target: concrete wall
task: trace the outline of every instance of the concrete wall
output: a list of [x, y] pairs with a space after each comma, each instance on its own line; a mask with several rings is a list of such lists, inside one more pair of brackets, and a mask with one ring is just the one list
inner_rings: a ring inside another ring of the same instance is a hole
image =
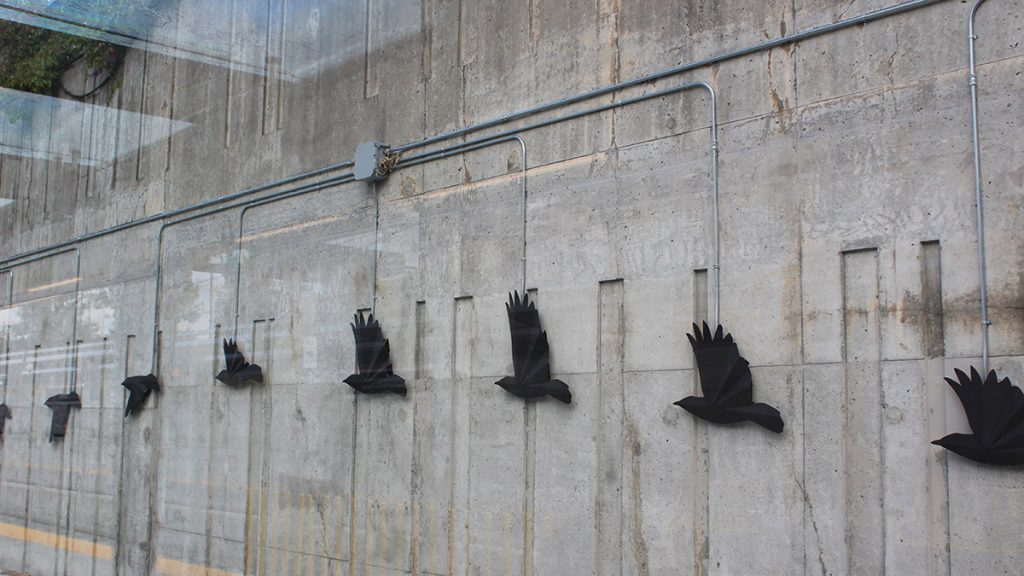
[[[779, 407], [787, 424], [780, 436], [751, 425], [710, 426], [671, 404], [700, 388], [685, 333], [713, 307], [707, 98], [690, 91], [524, 134], [529, 148], [529, 281], [550, 339], [553, 371], [573, 388], [574, 404], [524, 403], [491, 384], [512, 371], [505, 294], [518, 286], [519, 152], [513, 143], [398, 172], [382, 185], [377, 310], [409, 397], [357, 397], [341, 380], [355, 369], [349, 315], [370, 304], [374, 196], [367, 184], [349, 184], [248, 211], [245, 223], [238, 338], [246, 357], [264, 367], [264, 385], [231, 390], [212, 379], [223, 364], [218, 342], [233, 331], [236, 211], [169, 228], [165, 233], [158, 374], [164, 389], [137, 418], [122, 419], [122, 378], [150, 370], [157, 224], [83, 243], [76, 347], [72, 341], [74, 254], [15, 268], [5, 316], [11, 339], [2, 395], [13, 412], [0, 453], [0, 566], [34, 574], [1008, 574], [1020, 572], [1024, 479], [1019, 471], [981, 466], [928, 444], [967, 426], [961, 407], [941, 378], [978, 362], [980, 333], [965, 41], [969, 3], [946, 1], [896, 17], [704, 68], [659, 83], [708, 80], [721, 98], [721, 319], [752, 366], [756, 399]], [[181, 1], [180, 14], [237, 22], [227, 32], [242, 61], [261, 49], [303, 75], [287, 81], [139, 51], [129, 52], [121, 83], [95, 94], [90, 103], [189, 123], [169, 136], [148, 134], [169, 123], [95, 124], [83, 117], [81, 140], [113, 149], [111, 163], [0, 157], [3, 253], [9, 255], [351, 157], [357, 143], [372, 139], [397, 145], [577, 92], [883, 7], [892, 0], [562, 1], [500, 2], [372, 0], [366, 3]], [[978, 43], [993, 367], [1019, 385], [1024, 381], [1023, 45], [1024, 3], [990, 0], [980, 11]], [[77, 347], [77, 386], [83, 400], [62, 443], [47, 443], [47, 397], [70, 388]], [[36, 114], [34, 139], [48, 134], [45, 114]]]

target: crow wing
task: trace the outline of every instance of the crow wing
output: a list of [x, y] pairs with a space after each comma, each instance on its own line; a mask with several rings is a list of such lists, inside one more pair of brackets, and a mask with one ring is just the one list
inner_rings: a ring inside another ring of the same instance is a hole
[[714, 407], [736, 407], [749, 405], [753, 403], [751, 374], [748, 362], [739, 355], [737, 347], [730, 334], [723, 335], [723, 329], [720, 324], [713, 336], [706, 321], [702, 329], [693, 324], [694, 334], [688, 336], [695, 355], [703, 393], [709, 406]]
[[356, 346], [357, 368], [359, 373], [368, 375], [372, 377], [382, 377], [392, 375], [393, 371], [390, 355], [389, 341], [384, 339], [379, 322], [371, 313], [368, 317], [364, 317], [362, 311], [355, 315], [352, 327]]
[[510, 295], [509, 302], [506, 306], [510, 325], [514, 370], [517, 382], [522, 385], [543, 383], [551, 380], [550, 371], [549, 346], [546, 334], [541, 328], [538, 312], [534, 303], [530, 302], [527, 293], [520, 298], [518, 292]]
[[43, 403], [50, 408], [55, 408], [64, 406], [77, 408], [81, 407], [80, 397], [75, 391], [68, 394], [61, 394], [52, 396]]
[[234, 374], [244, 369], [249, 365], [245, 360], [244, 355], [238, 351], [237, 344], [234, 339], [224, 339], [223, 343], [223, 347], [225, 358], [226, 370], [230, 373]]
[[159, 390], [159, 385], [155, 376], [151, 374], [143, 376], [132, 376], [123, 381], [121, 385], [129, 391], [129, 396], [126, 404], [125, 413], [125, 417], [132, 413], [136, 413], [149, 396], [152, 391]]
[[990, 371], [984, 382], [977, 370], [972, 367], [970, 377], [960, 370], [956, 370], [957, 382], [947, 377], [946, 380], [957, 394], [963, 406], [971, 428], [980, 446], [987, 448], [1003, 448], [1024, 443], [1024, 393], [1007, 378], [999, 380], [994, 370]]

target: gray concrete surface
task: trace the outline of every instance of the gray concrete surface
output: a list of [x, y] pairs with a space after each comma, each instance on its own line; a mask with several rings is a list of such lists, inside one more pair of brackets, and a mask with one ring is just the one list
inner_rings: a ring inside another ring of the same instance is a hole
[[[779, 436], [752, 425], [711, 426], [670, 404], [700, 388], [685, 332], [712, 309], [707, 99], [687, 92], [523, 134], [529, 148], [528, 280], [550, 340], [553, 373], [572, 387], [574, 404], [524, 403], [491, 384], [512, 370], [504, 299], [518, 284], [519, 155], [514, 145], [503, 145], [401, 171], [382, 184], [377, 310], [409, 397], [358, 397], [340, 380], [355, 369], [350, 314], [371, 307], [373, 196], [367, 184], [349, 184], [248, 211], [244, 229], [238, 338], [246, 357], [264, 367], [264, 385], [231, 390], [212, 379], [221, 368], [220, 339], [232, 335], [237, 211], [173, 227], [165, 233], [158, 372], [163, 388], [136, 418], [122, 420], [124, 375], [148, 373], [151, 353], [156, 224], [83, 243], [76, 374], [82, 401], [63, 443], [46, 443], [49, 412], [42, 400], [71, 386], [74, 268], [68, 255], [16, 268], [4, 324], [11, 340], [1, 395], [14, 411], [0, 453], [0, 566], [37, 575], [226, 574], [713, 574], [1019, 574], [1024, 475], [976, 464], [928, 444], [945, 433], [967, 430], [965, 416], [941, 377], [978, 363], [980, 335], [965, 40], [968, 4], [950, 0], [892, 18], [690, 72], [657, 84], [708, 80], [720, 96], [722, 321], [752, 365], [756, 399], [780, 408], [787, 425]], [[890, 5], [894, 0], [810, 0], [483, 2], [373, 0], [367, 3], [181, 1], [181, 14], [237, 22], [227, 33], [241, 62], [266, 49], [272, 66], [302, 68], [299, 81], [249, 74], [157, 54], [129, 53], [120, 83], [96, 94], [89, 103], [190, 123], [167, 138], [149, 133], [169, 124], [155, 121], [132, 131], [82, 120], [83, 140], [118, 149], [108, 165], [0, 156], [0, 243], [7, 256], [349, 158], [361, 140], [401, 144], [549, 100]], [[1024, 384], [1024, 150], [1022, 2], [988, 0], [977, 24], [993, 368]], [[37, 115], [32, 139], [48, 135], [47, 115]]]

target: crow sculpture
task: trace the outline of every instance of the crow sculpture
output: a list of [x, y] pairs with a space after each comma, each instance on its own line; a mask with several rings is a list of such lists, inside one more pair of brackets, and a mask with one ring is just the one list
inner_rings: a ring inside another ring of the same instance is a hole
[[129, 394], [126, 404], [124, 416], [126, 417], [130, 414], [138, 414], [142, 406], [153, 391], [159, 391], [160, 389], [157, 378], [152, 374], [141, 376], [132, 376], [127, 378], [121, 385], [128, 390]]
[[959, 370], [955, 371], [958, 380], [945, 379], [960, 399], [973, 434], [954, 433], [932, 442], [964, 457], [983, 463], [1006, 466], [1024, 464], [1024, 392], [1012, 384], [1008, 378], [999, 380], [994, 370], [990, 371], [984, 381], [978, 371], [972, 367], [970, 376]]
[[550, 395], [564, 403], [571, 403], [572, 395], [567, 384], [559, 380], [552, 380], [550, 373], [549, 348], [546, 334], [541, 328], [538, 311], [534, 303], [530, 302], [527, 293], [520, 297], [517, 291], [509, 296], [509, 302], [506, 306], [509, 320], [512, 346], [513, 364], [515, 376], [503, 378], [495, 383], [514, 395], [526, 398], [537, 398]]
[[5, 424], [7, 419], [11, 419], [11, 411], [9, 407], [4, 403], [0, 403], [0, 442], [2, 442], [4, 437]]
[[702, 330], [694, 323], [694, 335], [688, 335], [697, 363], [703, 397], [691, 396], [674, 403], [702, 419], [718, 423], [732, 423], [750, 420], [774, 432], [782, 433], [784, 426], [779, 410], [767, 404], [752, 402], [752, 379], [748, 361], [740, 356], [731, 334], [723, 334], [723, 328], [719, 325], [713, 336], [708, 326], [705, 322]]
[[244, 355], [240, 352], [234, 339], [224, 339], [223, 344], [226, 365], [226, 369], [221, 371], [215, 378], [221, 382], [230, 386], [237, 386], [247, 381], [263, 382], [263, 377], [262, 370], [260, 366], [246, 362]]
[[355, 341], [357, 371], [343, 380], [359, 393], [376, 394], [391, 392], [404, 397], [407, 393], [406, 385], [402, 378], [394, 374], [390, 354], [389, 341], [383, 337], [379, 322], [371, 313], [367, 318], [360, 312], [353, 316], [355, 321], [351, 324]]
[[79, 395], [75, 392], [71, 392], [67, 394], [61, 394], [50, 397], [45, 401], [45, 405], [52, 409], [52, 418], [49, 436], [49, 441], [52, 442], [56, 439], [65, 437], [71, 408], [81, 408], [81, 403]]

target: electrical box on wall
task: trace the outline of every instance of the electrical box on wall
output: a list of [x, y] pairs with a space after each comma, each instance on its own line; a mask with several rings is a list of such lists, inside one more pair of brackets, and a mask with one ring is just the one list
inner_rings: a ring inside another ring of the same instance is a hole
[[389, 147], [387, 145], [371, 141], [358, 144], [356, 149], [353, 173], [356, 180], [361, 181], [376, 181], [383, 180], [387, 174], [382, 174], [378, 169]]

